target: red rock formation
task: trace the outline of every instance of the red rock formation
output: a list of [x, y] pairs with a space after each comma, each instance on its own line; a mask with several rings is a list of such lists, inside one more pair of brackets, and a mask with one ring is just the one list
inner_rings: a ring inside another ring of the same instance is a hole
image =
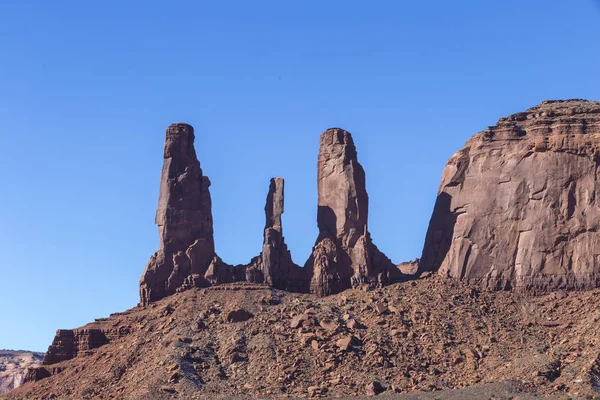
[[500, 119], [497, 125], [478, 133], [450, 158], [444, 171], [418, 271], [435, 271], [492, 289], [508, 289], [542, 291], [554, 289], [573, 289], [598, 287], [600, 283], [600, 189], [598, 182], [600, 159], [600, 102], [578, 100], [545, 102], [524, 112]]
[[364, 170], [358, 162], [356, 149], [350, 133], [338, 128], [326, 130], [321, 136], [318, 163], [318, 219], [319, 235], [311, 256], [305, 267], [313, 272], [310, 291], [320, 296], [324, 296], [362, 285], [377, 286], [399, 278], [401, 274], [394, 264], [373, 244], [368, 229], [368, 196], [366, 190]]
[[246, 265], [230, 266], [215, 254], [208, 178], [204, 177], [194, 149], [194, 132], [191, 126], [184, 124], [173, 124], [167, 130], [159, 202], [156, 218], [160, 237], [160, 249], [152, 256], [140, 281], [140, 303], [144, 305], [184, 289], [238, 282], [265, 283], [279, 289], [300, 292], [311, 292], [323, 296], [361, 285], [381, 286], [400, 277], [401, 273], [372, 242], [367, 227], [368, 197], [366, 192], [364, 171], [358, 162], [355, 148], [349, 133], [340, 129], [330, 129], [321, 136], [318, 179], [319, 198], [318, 221], [320, 233], [312, 255], [303, 269], [294, 263], [284, 240], [281, 219], [284, 208], [284, 181], [280, 178], [272, 178], [265, 208], [266, 220], [262, 253]]
[[17, 388], [27, 381], [27, 378], [31, 370], [38, 368], [41, 364], [43, 357], [42, 353], [23, 351], [0, 350], [0, 396], [5, 393]]
[[179, 123], [167, 127], [164, 151], [164, 162], [161, 177], [159, 201], [156, 216], [160, 239], [160, 249], [152, 256], [140, 281], [140, 296], [142, 305], [174, 293], [181, 286], [190, 274], [204, 275], [215, 255], [214, 246], [211, 201], [209, 190], [210, 180], [203, 175], [194, 147], [194, 130], [190, 125]]
[[88, 329], [62, 330], [58, 330], [52, 344], [44, 356], [43, 365], [50, 365], [74, 358], [79, 355], [107, 344], [111, 341], [127, 335], [131, 332], [130, 327], [120, 327], [113, 329], [98, 329], [92, 328]]
[[287, 247], [283, 236], [282, 221], [281, 217], [284, 211], [284, 180], [280, 178], [272, 178], [271, 180], [265, 208], [266, 219], [263, 248], [260, 256], [254, 258], [246, 270], [246, 280], [255, 283], [266, 283], [273, 287], [284, 290], [300, 292], [307, 292], [309, 279], [306, 275], [305, 270], [293, 263], [290, 252]]

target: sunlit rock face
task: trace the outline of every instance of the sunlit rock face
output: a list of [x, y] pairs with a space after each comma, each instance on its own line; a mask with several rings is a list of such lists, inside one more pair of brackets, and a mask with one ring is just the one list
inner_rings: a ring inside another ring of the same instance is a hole
[[368, 198], [366, 187], [365, 171], [359, 162], [357, 152], [351, 134], [340, 127], [326, 130], [320, 137], [320, 148], [317, 167], [318, 171], [318, 210], [317, 219], [319, 234], [311, 256], [305, 268], [312, 269], [311, 292], [320, 296], [324, 296], [362, 285], [381, 286], [398, 279], [401, 275], [399, 269], [373, 244], [368, 228]]
[[265, 206], [266, 221], [262, 251], [248, 263], [234, 266], [228, 264], [215, 254], [211, 199], [209, 191], [210, 182], [201, 170], [194, 146], [195, 137], [193, 127], [179, 122], [167, 127], [159, 199], [156, 215], [161, 247], [150, 259], [140, 281], [140, 304], [145, 305], [191, 287], [202, 287], [241, 282], [264, 284], [279, 289], [297, 292], [310, 292], [319, 296], [324, 296], [360, 286], [379, 287], [399, 279], [403, 274], [373, 243], [368, 228], [368, 199], [363, 168], [358, 162], [357, 153], [350, 132], [337, 128], [329, 129], [321, 135], [317, 177], [318, 187], [318, 220], [319, 234], [311, 255], [303, 268], [294, 263], [283, 236], [282, 217], [284, 210], [284, 178], [271, 178]]
[[598, 180], [600, 157], [600, 103], [581, 100], [547, 101], [524, 112], [500, 119], [497, 124], [477, 134], [468, 141], [465, 146], [450, 158], [443, 172], [442, 179], [419, 266], [419, 272], [434, 271], [489, 288], [540, 291], [555, 289], [575, 289], [597, 287], [600, 283], [600, 187]]
[[151, 258], [140, 280], [140, 300], [142, 304], [158, 300], [177, 291], [191, 274], [202, 277], [215, 257], [211, 198], [209, 192], [210, 180], [203, 173], [196, 155], [194, 144], [195, 137], [193, 128], [189, 124], [179, 123], [167, 127], [164, 149], [164, 161], [160, 181], [160, 192], [155, 222], [158, 226], [160, 241], [160, 248]]

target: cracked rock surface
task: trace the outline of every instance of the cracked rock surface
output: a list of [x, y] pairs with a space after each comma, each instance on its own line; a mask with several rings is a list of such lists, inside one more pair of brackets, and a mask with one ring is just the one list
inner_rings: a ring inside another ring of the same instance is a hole
[[542, 292], [554, 289], [581, 289], [598, 287], [600, 283], [600, 211], [598, 175], [600, 160], [600, 102], [577, 100], [544, 102], [524, 112], [500, 119], [497, 124], [477, 134], [468, 141], [465, 146], [450, 158], [444, 170], [418, 271], [434, 271], [491, 289], [529, 290]]

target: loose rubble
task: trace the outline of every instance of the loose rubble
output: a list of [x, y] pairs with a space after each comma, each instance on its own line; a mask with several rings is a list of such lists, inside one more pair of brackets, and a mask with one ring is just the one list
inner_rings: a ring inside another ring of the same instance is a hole
[[[350, 396], [385, 389], [381, 395], [468, 387], [509, 380], [520, 381], [524, 390], [543, 395], [579, 396], [594, 395], [600, 370], [599, 289], [577, 292], [560, 292], [539, 296], [507, 292], [484, 292], [451, 279], [436, 276], [372, 290], [351, 289], [325, 298], [279, 291], [263, 286], [248, 290], [240, 284], [226, 284], [205, 289], [193, 288], [144, 307], [138, 307], [91, 324], [77, 331], [129, 328], [129, 334], [111, 340], [105, 345], [79, 352], [75, 358], [38, 368], [38, 382], [29, 382], [5, 398], [38, 398], [51, 392], [58, 398], [172, 398], [212, 398], [217, 395], [244, 395], [263, 398], [271, 396], [320, 397]], [[238, 322], [227, 317], [241, 309], [252, 314], [251, 318]], [[381, 303], [388, 309], [379, 313]]]

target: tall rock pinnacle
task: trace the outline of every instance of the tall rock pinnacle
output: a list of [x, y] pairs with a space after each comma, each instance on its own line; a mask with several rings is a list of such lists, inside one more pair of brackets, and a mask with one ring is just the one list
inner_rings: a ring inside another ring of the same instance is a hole
[[357, 158], [357, 153], [350, 133], [337, 127], [326, 131], [321, 135], [318, 162], [318, 214], [317, 218], [319, 235], [310, 258], [307, 262], [306, 268], [312, 270], [312, 277], [310, 291], [320, 296], [328, 295], [365, 284], [372, 286], [385, 284], [400, 277], [400, 272], [396, 267], [372, 242], [368, 229], [368, 196], [366, 190], [365, 173]]
[[246, 272], [247, 280], [251, 282], [264, 282], [275, 288], [292, 291], [303, 292], [308, 291], [308, 279], [305, 275], [305, 270], [293, 263], [290, 252], [284, 240], [282, 225], [282, 215], [284, 211], [284, 178], [272, 178], [270, 184], [265, 207], [266, 224], [265, 224], [263, 248], [260, 256], [253, 259]]
[[418, 271], [433, 271], [492, 289], [528, 290], [538, 292], [547, 290], [591, 288], [600, 286], [600, 188], [598, 181], [600, 170], [600, 102], [577, 100], [547, 101], [526, 111], [500, 119], [496, 125], [477, 134], [449, 159], [443, 173], [437, 199], [429, 227]]
[[167, 127], [164, 151], [164, 162], [161, 175], [159, 199], [155, 222], [158, 226], [160, 241], [160, 248], [151, 258], [140, 281], [140, 297], [142, 305], [158, 300], [175, 292], [190, 274], [197, 274], [202, 277], [215, 256], [209, 179], [203, 175], [194, 147], [194, 130], [190, 125], [179, 123]]
[[229, 265], [215, 254], [211, 201], [209, 190], [210, 182], [202, 173], [194, 148], [194, 130], [190, 125], [179, 123], [167, 127], [156, 222], [159, 230], [160, 248], [150, 259], [140, 281], [140, 304], [145, 305], [184, 289], [242, 282], [267, 284], [278, 289], [324, 296], [362, 285], [382, 286], [401, 277], [401, 272], [372, 242], [368, 229], [368, 200], [363, 167], [358, 163], [356, 150], [350, 134], [342, 129], [330, 129], [321, 135], [318, 165], [318, 189], [319, 201], [317, 218], [319, 235], [311, 255], [304, 268], [294, 264], [283, 236], [282, 217], [284, 210], [284, 180], [280, 177], [271, 179], [265, 207], [265, 222], [263, 248], [259, 256], [253, 258], [249, 264]]

